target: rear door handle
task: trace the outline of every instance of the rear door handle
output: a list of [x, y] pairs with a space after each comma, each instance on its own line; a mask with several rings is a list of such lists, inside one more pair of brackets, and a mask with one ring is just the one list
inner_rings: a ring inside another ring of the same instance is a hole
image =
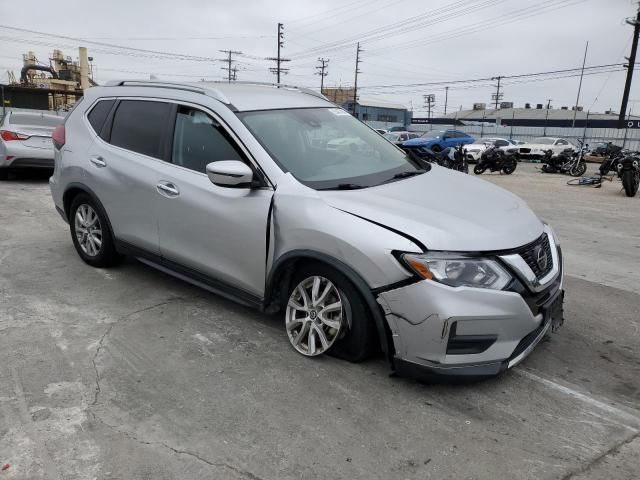
[[92, 156], [90, 159], [91, 163], [93, 163], [96, 167], [101, 168], [103, 168], [107, 166], [107, 165], [103, 157], [99, 156]]
[[170, 197], [174, 197], [179, 195], [179, 190], [173, 183], [165, 181], [160, 181], [156, 187], [160, 194], [164, 196]]

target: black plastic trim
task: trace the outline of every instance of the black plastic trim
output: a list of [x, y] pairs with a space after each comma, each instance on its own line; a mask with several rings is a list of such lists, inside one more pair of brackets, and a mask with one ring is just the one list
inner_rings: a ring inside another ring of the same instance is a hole
[[497, 341], [498, 337], [497, 335], [457, 335], [457, 327], [458, 321], [452, 323], [450, 330], [446, 351], [447, 355], [455, 355], [478, 354], [484, 352], [489, 348]]
[[426, 366], [400, 359], [395, 359], [394, 366], [394, 373], [400, 376], [412, 378], [421, 381], [431, 383], [445, 382], [452, 383], [458, 381], [477, 381], [493, 377], [505, 371], [508, 367], [508, 361], [502, 361], [483, 364], [469, 365], [465, 365], [450, 367]]
[[177, 274], [207, 287], [215, 293], [240, 303], [262, 311], [263, 300], [258, 296], [207, 275], [199, 271], [170, 260], [124, 241], [115, 240], [116, 249], [119, 253], [130, 256], [144, 259]]
[[95, 193], [87, 186], [81, 183], [77, 182], [73, 182], [68, 184], [63, 195], [63, 205], [65, 209], [65, 216], [68, 220], [69, 216], [68, 208], [69, 208], [71, 204], [71, 200], [67, 201], [67, 196], [68, 192], [75, 189], [79, 190], [88, 195], [100, 210], [103, 215], [107, 220], [107, 225], [112, 238], [116, 238], [108, 215], [103, 205]]

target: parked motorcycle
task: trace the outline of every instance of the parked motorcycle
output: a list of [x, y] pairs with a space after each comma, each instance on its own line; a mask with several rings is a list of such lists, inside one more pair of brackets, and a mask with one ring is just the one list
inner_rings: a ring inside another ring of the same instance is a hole
[[500, 171], [506, 174], [512, 174], [516, 169], [519, 158], [516, 148], [506, 150], [502, 150], [493, 144], [484, 151], [474, 168], [474, 173], [478, 175], [483, 174], [488, 168], [491, 172]]
[[449, 147], [440, 152], [440, 157], [438, 164], [446, 168], [465, 173], [468, 173], [469, 169], [468, 161], [466, 155], [466, 151], [462, 145], [458, 145], [457, 147]]
[[544, 164], [541, 168], [542, 172], [547, 173], [559, 173], [568, 174], [575, 177], [583, 176], [587, 170], [587, 166], [584, 157], [588, 149], [588, 145], [583, 145], [577, 152], [570, 148], [565, 150], [554, 156], [552, 150], [546, 150], [542, 160]]
[[616, 168], [618, 175], [622, 182], [623, 187], [627, 196], [630, 197], [634, 197], [638, 191], [640, 184], [640, 156], [625, 156], [617, 161]]

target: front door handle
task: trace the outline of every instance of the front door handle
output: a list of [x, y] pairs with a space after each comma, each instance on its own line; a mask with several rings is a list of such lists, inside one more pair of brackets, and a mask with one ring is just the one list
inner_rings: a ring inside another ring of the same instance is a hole
[[173, 183], [165, 181], [161, 181], [156, 186], [159, 193], [165, 196], [170, 197], [174, 197], [179, 195], [179, 190]]
[[93, 163], [96, 167], [101, 168], [103, 168], [107, 166], [107, 165], [103, 157], [99, 156], [92, 156], [90, 159], [91, 163]]

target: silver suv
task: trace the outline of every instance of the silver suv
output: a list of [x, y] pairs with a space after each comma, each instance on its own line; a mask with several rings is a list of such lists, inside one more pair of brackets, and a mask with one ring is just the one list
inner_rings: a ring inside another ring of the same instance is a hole
[[422, 375], [486, 376], [496, 374], [520, 362], [552, 328], [562, 324], [562, 255], [556, 235], [518, 197], [490, 183], [411, 158], [376, 132], [315, 92], [286, 86], [212, 83], [183, 84], [122, 81], [90, 89], [53, 136], [56, 151], [55, 168], [50, 185], [56, 208], [70, 226], [72, 240], [81, 259], [95, 267], [112, 267], [122, 255], [133, 256], [152, 266], [214, 292], [271, 313], [283, 312], [285, 333], [294, 349], [307, 357], [327, 353], [356, 362], [382, 349], [395, 372]]

